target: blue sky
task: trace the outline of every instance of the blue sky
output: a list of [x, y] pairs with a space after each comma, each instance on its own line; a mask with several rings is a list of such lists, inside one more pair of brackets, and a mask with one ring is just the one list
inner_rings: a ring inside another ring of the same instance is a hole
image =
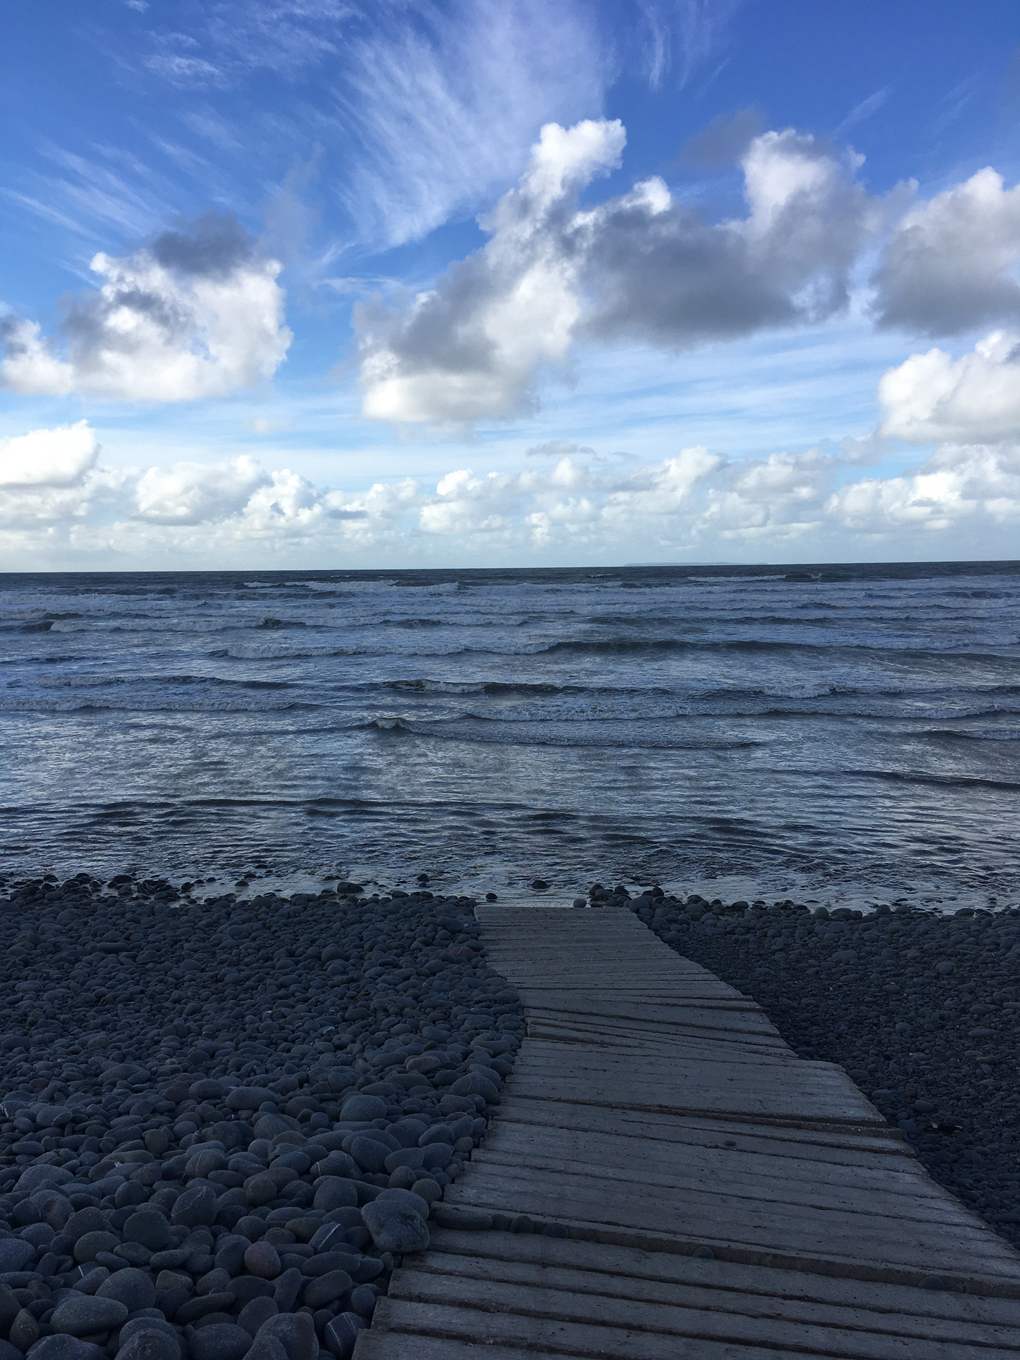
[[1020, 13], [1014, 0], [849, 5], [828, 0], [657, 0], [354, 4], [325, 0], [46, 0], [7, 8], [0, 103], [0, 567], [275, 567], [1016, 557], [1020, 507]]

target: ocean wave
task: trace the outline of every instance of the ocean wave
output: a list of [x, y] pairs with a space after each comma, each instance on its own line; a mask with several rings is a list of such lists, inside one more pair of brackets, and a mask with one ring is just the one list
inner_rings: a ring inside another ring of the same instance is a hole
[[490, 722], [473, 714], [466, 714], [455, 719], [439, 722], [430, 722], [393, 715], [379, 715], [369, 725], [379, 730], [465, 743], [516, 746], [548, 746], [570, 748], [605, 748], [663, 750], [721, 751], [746, 749], [771, 745], [769, 737], [698, 737], [687, 734], [671, 733], [659, 727], [654, 731], [640, 721], [579, 721], [575, 723], [549, 722], [543, 724]]
[[1007, 742], [1020, 740], [1020, 730], [1002, 729], [994, 728], [957, 730], [932, 728], [925, 731], [925, 736], [947, 741], [978, 741]]
[[272, 701], [253, 697], [242, 703], [228, 697], [218, 698], [211, 696], [200, 698], [124, 695], [73, 697], [14, 696], [0, 693], [0, 712], [14, 713], [47, 714], [84, 712], [151, 713], [234, 714], [312, 709], [319, 706], [304, 700]]

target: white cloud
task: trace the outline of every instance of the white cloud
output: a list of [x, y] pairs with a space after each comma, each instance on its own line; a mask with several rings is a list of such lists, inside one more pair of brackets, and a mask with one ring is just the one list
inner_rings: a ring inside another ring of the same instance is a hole
[[897, 227], [873, 280], [876, 287], [875, 309], [880, 324], [935, 335], [957, 334], [983, 324], [1020, 322], [1020, 289], [1015, 270], [1020, 258], [1020, 185], [1006, 191], [1002, 175], [987, 167], [907, 214]]
[[877, 203], [852, 179], [860, 158], [836, 156], [813, 139], [790, 131], [766, 133], [750, 142], [743, 159], [748, 216], [713, 226], [673, 199], [664, 181], [654, 176], [627, 193], [591, 208], [578, 209], [576, 195], [594, 176], [617, 166], [625, 141], [621, 124], [602, 120], [544, 127], [523, 180], [480, 222], [491, 236], [482, 250], [450, 268], [434, 287], [398, 311], [358, 303], [353, 311], [361, 342], [364, 415], [390, 421], [447, 424], [502, 417], [529, 409], [539, 368], [566, 363], [572, 341], [581, 334], [609, 341], [633, 337], [671, 348], [824, 318], [846, 304], [848, 274], [863, 244], [881, 222]]
[[384, 420], [453, 423], [506, 415], [527, 408], [536, 365], [564, 361], [581, 308], [577, 282], [581, 259], [564, 252], [554, 218], [563, 216], [580, 187], [618, 163], [625, 139], [621, 123], [588, 120], [566, 130], [556, 124], [545, 125], [521, 185], [502, 198], [487, 223], [493, 237], [481, 253], [454, 267], [434, 291], [420, 295], [403, 315], [357, 303], [353, 314], [361, 334], [364, 415]]
[[258, 254], [250, 237], [231, 219], [209, 213], [184, 231], [166, 231], [148, 247], [121, 258], [98, 254], [90, 266], [103, 281], [99, 289], [73, 300], [61, 326], [67, 343], [63, 354], [44, 339], [36, 322], [9, 317], [0, 323], [0, 385], [22, 394], [84, 392], [121, 400], [172, 402], [224, 395], [237, 388], [268, 381], [284, 358], [292, 336], [283, 322], [284, 294], [276, 280], [281, 265]]
[[952, 530], [967, 522], [988, 523], [992, 528], [1020, 523], [1020, 444], [990, 446], [947, 446], [938, 450], [922, 467], [910, 474], [882, 479], [867, 479], [845, 486], [826, 504], [826, 516], [848, 529], [871, 536], [912, 530], [928, 537]]
[[19, 437], [3, 447], [16, 471], [34, 447], [50, 480], [0, 488], [0, 559], [21, 564], [36, 555], [45, 561], [251, 565], [381, 561], [579, 561], [722, 557], [749, 560], [834, 560], [870, 552], [897, 557], [946, 555], [954, 534], [964, 533], [988, 555], [1008, 556], [1020, 516], [1020, 444], [944, 446], [917, 468], [890, 476], [862, 476], [852, 453], [814, 449], [739, 460], [697, 445], [645, 466], [617, 465], [577, 450], [545, 465], [479, 473], [459, 467], [430, 484], [408, 477], [380, 481], [357, 493], [323, 488], [291, 469], [266, 469], [248, 455], [215, 464], [184, 462], [141, 470], [111, 470], [97, 459], [94, 433], [80, 425]]
[[246, 455], [220, 464], [177, 463], [166, 469], [151, 467], [139, 480], [136, 493], [137, 512], [147, 520], [164, 523], [195, 524], [236, 514], [246, 507], [255, 491], [270, 480], [263, 468]]
[[901, 366], [887, 371], [879, 382], [878, 399], [886, 414], [880, 430], [886, 436], [920, 444], [937, 442], [970, 443], [1020, 440], [1020, 335], [999, 331], [979, 342], [973, 351], [956, 360], [938, 348], [909, 357]]
[[31, 431], [25, 435], [0, 440], [0, 487], [15, 488], [42, 486], [61, 487], [77, 485], [96, 462], [99, 446], [94, 433], [83, 420], [73, 425]]

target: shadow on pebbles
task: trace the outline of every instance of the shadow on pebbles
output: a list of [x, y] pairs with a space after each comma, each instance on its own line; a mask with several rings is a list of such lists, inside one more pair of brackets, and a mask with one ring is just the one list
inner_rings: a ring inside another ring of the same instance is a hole
[[313, 895], [186, 901], [164, 880], [138, 881], [124, 874], [105, 884], [81, 874], [61, 885], [52, 878], [10, 885], [0, 899], [0, 978], [8, 1005], [0, 1044], [0, 1360], [243, 1360], [346, 1360], [402, 1254], [427, 1245], [429, 1217], [451, 1215], [439, 1202], [485, 1130], [524, 1030], [517, 994], [485, 964], [470, 900], [421, 893], [365, 896], [351, 883]]

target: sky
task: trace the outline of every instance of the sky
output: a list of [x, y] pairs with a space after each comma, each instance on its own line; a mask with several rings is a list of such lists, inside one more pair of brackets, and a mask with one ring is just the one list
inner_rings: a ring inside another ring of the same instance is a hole
[[1014, 0], [893, 0], [372, 0], [5, 0], [0, 94], [0, 570], [280, 569], [1014, 559], [1020, 556], [1020, 9]]

